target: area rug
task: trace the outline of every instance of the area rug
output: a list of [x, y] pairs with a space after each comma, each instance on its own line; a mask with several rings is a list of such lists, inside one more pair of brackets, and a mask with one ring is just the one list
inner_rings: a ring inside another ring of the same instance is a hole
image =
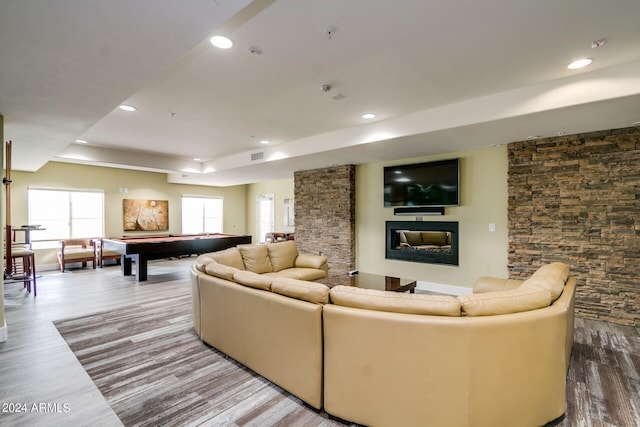
[[290, 394], [200, 341], [193, 328], [190, 296], [167, 300], [165, 299], [81, 317], [53, 322], [59, 332], [114, 411], [126, 426], [189, 425], [320, 425], [335, 426], [343, 424], [327, 418], [326, 413], [315, 411]]

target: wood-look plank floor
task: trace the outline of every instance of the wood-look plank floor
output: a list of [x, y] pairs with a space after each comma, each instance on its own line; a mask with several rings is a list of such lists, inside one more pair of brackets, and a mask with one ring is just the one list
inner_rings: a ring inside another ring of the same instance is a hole
[[128, 426], [185, 425], [244, 425], [248, 426], [285, 425], [342, 426], [339, 422], [329, 419], [327, 415], [306, 406], [298, 399], [236, 362], [201, 342], [195, 333], [192, 320], [191, 297], [187, 296], [168, 300], [160, 300], [73, 319], [54, 322], [58, 330], [123, 423]]
[[[38, 282], [38, 297], [34, 298], [22, 289], [22, 284], [5, 284], [5, 309], [10, 340], [0, 344], [0, 404], [18, 404], [12, 412], [0, 412], [0, 425], [25, 426], [103, 426], [124, 425], [59, 333], [52, 321], [80, 317], [137, 305], [152, 309], [161, 300], [174, 300], [177, 305], [191, 297], [188, 270], [193, 259], [158, 261], [149, 264], [149, 281], [137, 283], [130, 277], [121, 277], [117, 265], [94, 271], [90, 268], [73, 270], [65, 273], [45, 272]], [[640, 426], [640, 329], [591, 320], [577, 319], [574, 351], [568, 378], [568, 406], [566, 415], [548, 426], [621, 427]], [[182, 393], [180, 399], [164, 401], [153, 408], [136, 408], [132, 404], [129, 410], [140, 424], [162, 425], [171, 412], [183, 412], [188, 425], [196, 425], [198, 420], [189, 417], [201, 410], [205, 414], [211, 407], [220, 406], [226, 397], [228, 405], [218, 416], [216, 423], [204, 425], [304, 425], [339, 424], [308, 407], [270, 383], [225, 358], [213, 349], [207, 348], [211, 355], [222, 359], [201, 372], [220, 375], [220, 389], [206, 390], [212, 398], [206, 406], [190, 412], [190, 405], [195, 405], [192, 393]], [[176, 313], [174, 324], [165, 326], [165, 332], [193, 350], [199, 342], [193, 333], [175, 326], [187, 319]], [[170, 369], [169, 379], [158, 383], [156, 389], [171, 388], [175, 374], [187, 375], [182, 365]], [[117, 388], [115, 377], [105, 380], [108, 387]], [[182, 345], [169, 344], [170, 353], [177, 353]], [[102, 361], [96, 356], [92, 369], [100, 370]], [[121, 371], [121, 381], [130, 383], [133, 379]], [[143, 331], [136, 339], [143, 344], [147, 338]], [[232, 390], [238, 391], [240, 398], [232, 399]], [[135, 309], [125, 309], [129, 316], [135, 315]], [[204, 369], [194, 360], [194, 368]]]

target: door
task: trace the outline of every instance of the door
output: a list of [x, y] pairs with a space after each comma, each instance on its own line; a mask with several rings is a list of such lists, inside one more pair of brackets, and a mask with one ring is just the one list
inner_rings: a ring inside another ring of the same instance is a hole
[[256, 197], [256, 219], [257, 223], [256, 234], [256, 239], [257, 243], [267, 243], [265, 238], [267, 233], [274, 232], [274, 220], [275, 216], [274, 209], [274, 194], [261, 194]]

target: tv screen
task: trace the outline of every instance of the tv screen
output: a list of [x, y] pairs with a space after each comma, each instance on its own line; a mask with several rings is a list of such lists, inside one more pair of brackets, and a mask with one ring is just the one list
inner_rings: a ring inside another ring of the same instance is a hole
[[460, 188], [459, 159], [455, 159], [406, 165], [390, 166], [384, 168], [384, 207], [401, 207], [405, 206], [428, 207], [457, 206], [460, 202]]

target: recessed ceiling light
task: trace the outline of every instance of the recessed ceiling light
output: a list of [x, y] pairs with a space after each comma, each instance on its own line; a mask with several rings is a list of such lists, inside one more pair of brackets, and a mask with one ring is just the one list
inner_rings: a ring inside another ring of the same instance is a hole
[[568, 65], [568, 69], [578, 69], [583, 68], [587, 66], [592, 63], [592, 59], [588, 58], [584, 58], [574, 61]]
[[216, 35], [212, 37], [211, 37], [210, 41], [212, 45], [218, 48], [223, 49], [228, 49], [232, 47], [233, 45], [233, 41], [229, 38], [224, 36]]
[[360, 116], [364, 119], [372, 119], [376, 117], [376, 115], [372, 113], [365, 113]]
[[75, 142], [81, 144], [87, 144], [88, 142], [86, 140], [80, 139], [76, 139]]
[[123, 104], [118, 107], [121, 109], [121, 110], [129, 112], [133, 112], [137, 110], [137, 108], [133, 106], [124, 104]]
[[538, 139], [541, 137], [538, 135], [531, 135], [526, 138], [527, 140], [531, 140]]
[[194, 161], [199, 161], [202, 159], [198, 158], [193, 158]]
[[261, 144], [265, 144], [265, 145], [270, 143], [270, 141], [268, 140], [261, 140], [260, 142]]

